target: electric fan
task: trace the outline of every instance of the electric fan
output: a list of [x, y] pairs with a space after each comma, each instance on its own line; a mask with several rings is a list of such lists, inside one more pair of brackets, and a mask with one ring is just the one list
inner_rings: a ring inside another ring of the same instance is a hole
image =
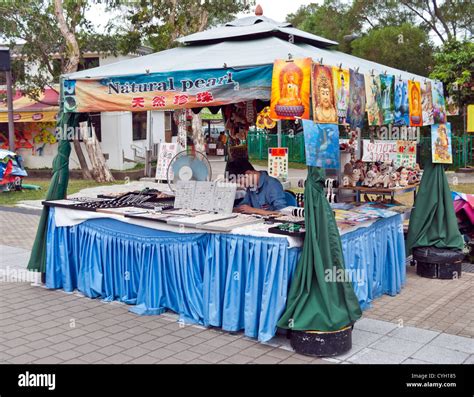
[[189, 154], [185, 151], [181, 151], [172, 158], [167, 170], [167, 177], [168, 185], [172, 191], [175, 191], [175, 186], [178, 181], [211, 181], [212, 172], [210, 164], [206, 156], [202, 153], [197, 151], [193, 154]]

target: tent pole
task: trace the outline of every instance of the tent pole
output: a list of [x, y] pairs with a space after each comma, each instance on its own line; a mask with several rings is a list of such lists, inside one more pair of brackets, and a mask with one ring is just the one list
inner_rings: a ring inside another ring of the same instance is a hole
[[12, 79], [12, 75], [11, 70], [7, 70], [6, 73], [7, 98], [8, 118], [8, 132], [9, 146], [9, 150], [13, 152], [15, 151], [15, 143], [14, 124], [14, 120], [13, 111], [14, 113], [13, 104]]
[[282, 129], [281, 120], [278, 120], [277, 123], [277, 147], [281, 147], [282, 139], [281, 134], [282, 136]]

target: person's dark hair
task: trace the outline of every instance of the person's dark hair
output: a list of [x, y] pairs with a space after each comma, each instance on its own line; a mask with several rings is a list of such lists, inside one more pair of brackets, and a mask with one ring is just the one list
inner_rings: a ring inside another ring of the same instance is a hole
[[234, 177], [245, 174], [245, 172], [251, 170], [255, 170], [251, 163], [246, 159], [235, 159], [237, 160], [229, 161], [226, 165], [225, 173], [227, 177], [231, 177], [231, 175], [234, 175]]

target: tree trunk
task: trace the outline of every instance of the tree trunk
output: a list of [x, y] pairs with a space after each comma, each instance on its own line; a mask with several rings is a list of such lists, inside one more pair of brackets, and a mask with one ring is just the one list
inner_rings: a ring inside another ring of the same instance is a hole
[[[67, 54], [66, 62], [63, 68], [63, 73], [71, 73], [77, 71], [81, 55], [79, 45], [74, 30], [71, 30], [67, 23], [64, 13], [63, 4], [63, 0], [54, 0], [54, 10], [59, 29], [66, 42]], [[92, 175], [97, 182], [106, 182], [113, 181], [114, 179], [107, 165], [94, 131], [91, 138], [86, 132], [83, 137], [91, 164], [92, 168]], [[89, 170], [79, 141], [74, 140], [74, 147], [77, 154], [84, 178], [91, 179], [91, 173]]]
[[112, 174], [106, 164], [106, 161], [101, 149], [92, 124], [88, 125], [87, 123], [81, 123], [81, 134], [86, 147], [87, 152], [92, 166], [92, 172], [94, 179], [98, 182], [112, 182], [115, 180]]
[[75, 139], [74, 138], [73, 143], [73, 144], [76, 154], [78, 158], [82, 173], [83, 178], [86, 179], [93, 179], [91, 173], [89, 169], [81, 146], [79, 140]]

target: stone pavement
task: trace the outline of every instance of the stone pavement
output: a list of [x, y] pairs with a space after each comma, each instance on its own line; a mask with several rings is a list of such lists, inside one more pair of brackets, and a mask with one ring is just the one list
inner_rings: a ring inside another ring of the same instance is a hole
[[407, 284], [401, 294], [395, 297], [384, 296], [375, 301], [372, 309], [365, 312], [363, 318], [356, 323], [353, 335], [353, 347], [350, 352], [334, 358], [317, 359], [293, 353], [285, 336], [278, 336], [265, 345], [238, 333], [231, 334], [217, 329], [207, 329], [199, 326], [179, 324], [176, 314], [169, 313], [159, 316], [139, 316], [128, 312], [128, 306], [116, 302], [108, 303], [87, 298], [78, 293], [67, 293], [21, 282], [8, 275], [26, 267], [39, 215], [0, 210], [0, 363], [230, 363], [292, 363], [296, 364], [361, 363], [474, 363], [473, 305], [474, 275], [466, 273], [457, 281], [428, 280], [418, 277], [409, 269]]

